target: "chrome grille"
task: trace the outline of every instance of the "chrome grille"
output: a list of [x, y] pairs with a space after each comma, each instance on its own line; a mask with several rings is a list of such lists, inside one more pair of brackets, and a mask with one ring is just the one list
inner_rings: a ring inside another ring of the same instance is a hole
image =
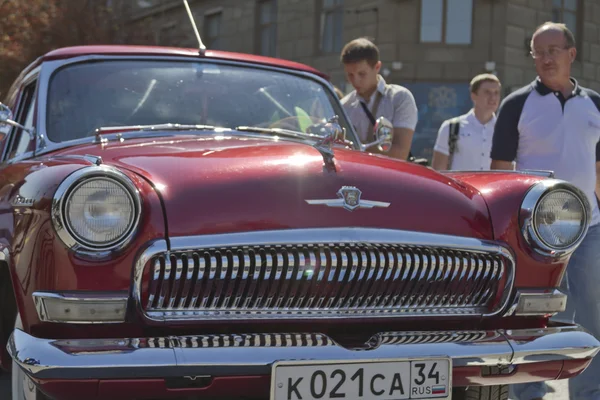
[[[175, 336], [144, 339], [145, 344], [139, 347], [164, 348], [217, 348], [240, 347], [314, 347], [333, 346], [337, 345], [334, 340], [322, 334], [312, 333], [257, 333], [251, 334], [196, 335], [192, 336]], [[472, 343], [495, 339], [489, 336], [489, 332], [483, 331], [472, 331], [430, 332], [420, 331], [418, 332], [385, 332], [372, 336], [360, 349], [364, 350], [376, 348], [382, 345], [398, 345], [444, 343]]]
[[143, 260], [143, 265], [149, 276], [144, 309], [148, 317], [156, 319], [187, 318], [215, 319], [264, 318], [324, 318], [339, 317], [441, 315], [484, 315], [493, 313], [500, 304], [497, 300], [510, 286], [509, 272], [513, 268], [511, 259], [492, 245], [488, 251], [383, 243], [339, 242], [306, 244], [209, 247], [153, 254]]
[[213, 335], [181, 336], [162, 338], [151, 338], [147, 339], [147, 347], [172, 348], [216, 348], [239, 347], [312, 347], [331, 346], [335, 345], [334, 341], [325, 335], [319, 334], [289, 333], [290, 334], [259, 334], [225, 335]]
[[[216, 334], [120, 339], [107, 339], [57, 340], [52, 344], [56, 347], [71, 354], [114, 353], [141, 348], [197, 348], [268, 347], [279, 348], [302, 347], [320, 347], [341, 346], [335, 340], [321, 333], [303, 333], [291, 332], [288, 333]], [[439, 343], [473, 343], [494, 341], [499, 339], [504, 340], [503, 336], [495, 331], [409, 331], [405, 332], [384, 332], [373, 335], [364, 344], [357, 346], [346, 346], [347, 349], [357, 351], [374, 349], [383, 346], [428, 344]]]
[[[446, 332], [389, 332], [378, 335], [380, 338], [380, 344], [392, 345], [409, 344], [443, 343], [476, 342], [484, 341], [489, 338], [487, 331], [450, 331]], [[378, 341], [379, 337], [376, 337], [368, 342], [371, 343]]]

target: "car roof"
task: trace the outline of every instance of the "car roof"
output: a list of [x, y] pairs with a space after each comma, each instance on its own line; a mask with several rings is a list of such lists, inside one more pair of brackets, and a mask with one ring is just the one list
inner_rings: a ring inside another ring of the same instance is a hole
[[315, 74], [329, 80], [328, 75], [314, 68], [307, 65], [287, 60], [277, 58], [234, 52], [211, 50], [206, 50], [204, 54], [200, 54], [198, 49], [157, 46], [115, 45], [86, 45], [61, 48], [53, 50], [41, 56], [27, 69], [30, 70], [36, 66], [46, 61], [92, 55], [119, 55], [174, 56], [195, 58], [199, 59], [204, 58], [246, 62], [283, 68], [307, 72]]

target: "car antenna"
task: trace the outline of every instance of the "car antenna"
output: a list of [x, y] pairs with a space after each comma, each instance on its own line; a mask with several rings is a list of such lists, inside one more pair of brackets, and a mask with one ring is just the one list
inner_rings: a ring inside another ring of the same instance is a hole
[[202, 41], [198, 30], [195, 22], [190, 8], [187, 0], [183, 0], [185, 6], [192, 25], [195, 34], [198, 41], [199, 47], [199, 52], [202, 56], [205, 52], [206, 48]]

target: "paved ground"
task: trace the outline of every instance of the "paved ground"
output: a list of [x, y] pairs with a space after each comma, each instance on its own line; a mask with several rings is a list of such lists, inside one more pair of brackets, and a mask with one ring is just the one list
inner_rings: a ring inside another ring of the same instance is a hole
[[[568, 400], [568, 390], [567, 385], [565, 380], [561, 380], [563, 381], [552, 382], [551, 385], [555, 391], [544, 398], [544, 400]], [[0, 374], [0, 400], [9, 400], [11, 392], [10, 387], [10, 377], [7, 373]]]
[[569, 397], [568, 392], [568, 386], [567, 384], [568, 380], [563, 380], [559, 381], [555, 381], [549, 385], [556, 391], [547, 395], [543, 400], [568, 400]]

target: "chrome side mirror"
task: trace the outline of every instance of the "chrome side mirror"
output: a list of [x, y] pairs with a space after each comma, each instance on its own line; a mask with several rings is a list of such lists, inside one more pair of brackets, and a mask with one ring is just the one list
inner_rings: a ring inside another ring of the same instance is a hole
[[24, 126], [13, 120], [14, 117], [11, 109], [6, 105], [0, 102], [0, 125], [9, 125], [21, 129], [25, 132], [29, 134], [32, 139], [35, 137], [34, 131], [31, 129], [29, 129]]
[[13, 119], [13, 114], [11, 109], [6, 105], [2, 103], [0, 103], [0, 124], [3, 123], [8, 123], [5, 121], [12, 121]]
[[371, 147], [376, 146], [379, 151], [384, 152], [389, 152], [392, 146], [393, 140], [393, 126], [389, 120], [384, 117], [379, 117], [376, 122], [374, 128], [375, 141], [370, 143], [365, 144], [361, 144], [361, 150], [364, 151]]

